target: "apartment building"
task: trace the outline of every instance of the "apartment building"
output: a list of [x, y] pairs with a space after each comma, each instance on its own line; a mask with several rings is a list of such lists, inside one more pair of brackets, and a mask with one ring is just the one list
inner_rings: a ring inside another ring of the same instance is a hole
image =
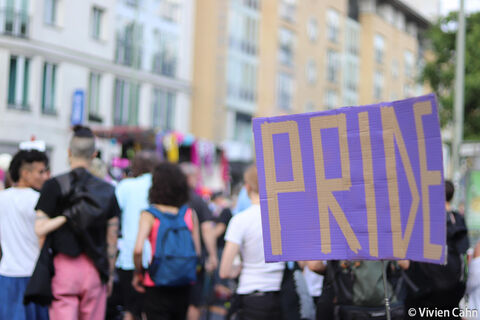
[[421, 67], [424, 54], [420, 35], [428, 26], [428, 21], [417, 12], [399, 0], [363, 0], [319, 1], [277, 0], [273, 1], [247, 0], [234, 0], [222, 1], [206, 0], [196, 7], [195, 38], [194, 89], [192, 120], [192, 130], [194, 134], [224, 144], [231, 161], [248, 161], [253, 159], [251, 122], [253, 117], [316, 111], [339, 107], [360, 105], [404, 98], [424, 93], [423, 86], [417, 84], [418, 71]]
[[[68, 166], [66, 155], [71, 125], [80, 122], [88, 124], [103, 136], [115, 138], [119, 132], [128, 135], [129, 131], [150, 128], [161, 130], [173, 129], [188, 132], [191, 90], [193, 0], [0, 0], [0, 153], [12, 153], [16, 151], [19, 142], [32, 139], [44, 140], [51, 158], [53, 173], [66, 170]], [[107, 161], [121, 149], [115, 139], [103, 139], [100, 145]]]

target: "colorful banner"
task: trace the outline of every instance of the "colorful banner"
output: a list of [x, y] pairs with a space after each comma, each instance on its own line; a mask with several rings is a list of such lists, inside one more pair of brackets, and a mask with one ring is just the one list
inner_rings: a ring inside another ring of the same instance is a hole
[[434, 94], [416, 98], [367, 106], [342, 108], [328, 111], [267, 118], [255, 118], [253, 124], [260, 191], [265, 257], [266, 262], [298, 260], [365, 259], [407, 259], [437, 263], [445, 263], [446, 222], [441, 139], [436, 100]]

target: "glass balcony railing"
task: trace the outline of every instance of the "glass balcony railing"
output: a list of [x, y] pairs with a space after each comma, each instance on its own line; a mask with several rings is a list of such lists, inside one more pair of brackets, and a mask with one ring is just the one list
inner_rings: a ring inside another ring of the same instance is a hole
[[14, 36], [19, 37], [28, 37], [29, 33], [29, 17], [27, 13], [23, 11], [19, 11], [12, 8], [6, 8], [0, 9], [0, 34], [5, 34]]

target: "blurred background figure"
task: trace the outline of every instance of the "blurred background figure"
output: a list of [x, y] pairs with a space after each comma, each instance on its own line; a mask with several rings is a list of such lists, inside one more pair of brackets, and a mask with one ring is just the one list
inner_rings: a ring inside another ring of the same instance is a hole
[[0, 319], [31, 320], [39, 320], [48, 319], [48, 308], [31, 303], [25, 306], [23, 302], [23, 297], [31, 275], [40, 252], [39, 242], [34, 230], [35, 220], [35, 206], [39, 197], [39, 191], [48, 177], [48, 159], [45, 153], [35, 150], [22, 150], [15, 154], [10, 163], [9, 174], [13, 183], [12, 187], [0, 192], [0, 250], [2, 254], [0, 262]]
[[186, 176], [189, 187], [189, 206], [196, 211], [200, 226], [201, 243], [202, 251], [197, 274], [197, 280], [190, 293], [190, 304], [187, 316], [188, 320], [196, 320], [200, 319], [202, 309], [207, 303], [206, 299], [208, 294], [204, 288], [205, 284], [206, 273], [211, 273], [217, 268], [218, 263], [215, 232], [214, 229], [214, 218], [207, 204], [195, 191], [198, 185], [199, 173], [198, 169], [193, 163], [185, 162], [180, 164], [181, 169]]
[[[116, 264], [116, 268], [122, 300], [125, 311], [124, 320], [141, 319], [142, 303], [143, 297], [131, 285], [135, 268], [133, 258], [133, 253], [138, 230], [141, 211], [149, 207], [148, 193], [152, 184], [152, 171], [159, 161], [155, 153], [148, 151], [142, 151], [137, 153], [133, 159], [131, 169], [133, 177], [121, 180], [116, 188], [116, 195], [121, 211], [121, 237], [118, 245], [119, 249], [119, 253]], [[148, 257], [150, 257], [150, 248], [146, 243], [143, 251], [145, 254], [144, 262], [148, 261]]]

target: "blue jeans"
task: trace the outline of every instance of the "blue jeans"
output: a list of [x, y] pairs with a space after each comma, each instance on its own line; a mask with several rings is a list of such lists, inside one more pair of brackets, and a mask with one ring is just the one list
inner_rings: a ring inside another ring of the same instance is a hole
[[0, 320], [48, 320], [48, 308], [31, 303], [26, 306], [23, 303], [23, 297], [30, 277], [8, 277], [0, 275]]

